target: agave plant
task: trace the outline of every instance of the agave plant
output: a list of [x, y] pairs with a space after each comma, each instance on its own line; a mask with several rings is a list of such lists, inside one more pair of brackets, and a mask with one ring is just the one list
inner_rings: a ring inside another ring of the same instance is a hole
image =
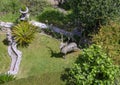
[[18, 44], [19, 45], [25, 47], [23, 46], [27, 46], [33, 41], [35, 33], [36, 33], [36, 27], [32, 25], [27, 22], [20, 22], [20, 23], [13, 27], [12, 32], [12, 34], [15, 40]]
[[16, 79], [17, 78], [13, 75], [7, 74], [0, 74], [0, 84], [2, 84]]

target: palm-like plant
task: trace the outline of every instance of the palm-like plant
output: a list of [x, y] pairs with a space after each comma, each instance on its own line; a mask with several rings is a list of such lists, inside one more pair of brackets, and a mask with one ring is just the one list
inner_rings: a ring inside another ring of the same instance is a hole
[[32, 25], [27, 22], [20, 22], [20, 23], [13, 27], [12, 32], [12, 34], [15, 40], [18, 44], [18, 45], [23, 46], [27, 46], [33, 41], [36, 30], [36, 27]]
[[0, 74], [0, 84], [2, 84], [16, 79], [17, 78], [13, 75], [7, 74]]

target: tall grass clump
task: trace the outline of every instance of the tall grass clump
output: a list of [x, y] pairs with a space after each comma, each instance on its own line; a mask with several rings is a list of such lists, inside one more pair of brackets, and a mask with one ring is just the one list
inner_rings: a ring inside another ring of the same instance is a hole
[[1, 84], [11, 81], [15, 80], [17, 78], [13, 75], [7, 74], [0, 74], [0, 84]]

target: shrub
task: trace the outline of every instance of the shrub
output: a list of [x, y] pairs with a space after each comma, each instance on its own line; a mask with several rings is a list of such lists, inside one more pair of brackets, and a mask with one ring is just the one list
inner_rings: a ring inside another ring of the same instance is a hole
[[53, 8], [49, 8], [51, 7], [44, 9], [42, 13], [40, 13], [37, 17], [38, 21], [43, 22], [47, 24], [53, 24], [55, 26], [59, 27], [68, 31], [71, 31], [72, 30], [74, 25], [73, 26], [72, 19], [71, 20], [72, 16], [70, 12], [66, 13], [64, 13], [57, 9]]
[[0, 74], [0, 84], [2, 84], [16, 79], [17, 78], [13, 76], [15, 75], [5, 74]]
[[24, 46], [28, 46], [30, 42], [31, 43], [33, 41], [36, 30], [36, 27], [32, 25], [27, 22], [20, 22], [20, 23], [13, 27], [12, 32], [13, 36], [15, 39], [15, 41], [19, 44], [17, 45]]
[[[66, 23], [64, 23], [65, 19], [65, 15], [63, 13], [56, 9], [52, 8], [46, 8], [43, 12], [38, 15], [38, 17], [37, 17], [39, 21], [49, 24], [52, 24], [56, 26], [62, 26]], [[46, 23], [46, 21], [47, 21], [47, 22]]]
[[120, 14], [120, 0], [114, 0], [116, 1], [110, 0], [98, 0], [100, 1], [96, 0], [68, 0], [72, 10], [73, 10], [73, 14], [74, 18], [78, 21], [79, 19], [81, 23], [84, 28], [86, 28], [86, 31], [89, 32], [97, 29], [95, 29], [98, 25], [99, 27], [100, 22], [101, 24], [108, 23], [106, 22], [110, 19], [112, 19], [116, 16], [119, 16]]
[[102, 46], [104, 49], [104, 51], [108, 52], [108, 55], [112, 57], [115, 61], [116, 63], [120, 64], [120, 26], [118, 22], [111, 22], [107, 25], [103, 26], [100, 27], [100, 30], [98, 34], [94, 34], [93, 37], [92, 42]]
[[[102, 49], [101, 46], [95, 45], [93, 45], [88, 48], [83, 50], [83, 52], [81, 56], [80, 55], [73, 67], [68, 71], [67, 76], [68, 74], [67, 84], [70, 85], [114, 85], [116, 83], [116, 79], [118, 79], [119, 71], [119, 70], [118, 66], [114, 65], [113, 65], [112, 61]], [[116, 84], [118, 85], [120, 83]]]

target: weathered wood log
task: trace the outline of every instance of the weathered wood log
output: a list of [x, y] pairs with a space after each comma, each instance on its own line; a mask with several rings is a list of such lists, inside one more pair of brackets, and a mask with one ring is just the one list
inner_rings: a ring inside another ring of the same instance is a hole
[[47, 25], [43, 23], [35, 21], [30, 21], [31, 24], [38, 27], [42, 29], [49, 29], [54, 32], [57, 33], [62, 34], [70, 38], [74, 41], [74, 37], [73, 39], [74, 33], [66, 31], [57, 27], [49, 25]]
[[0, 27], [11, 28], [14, 24], [10, 22], [2, 22], [1, 20], [0, 25]]
[[[29, 21], [29, 23], [30, 23], [35, 26], [36, 26], [41, 29], [47, 29], [48, 28], [54, 32], [65, 35], [66, 36], [71, 38], [72, 40], [73, 38], [73, 36], [76, 35], [80, 36], [81, 32], [76, 31], [78, 30], [73, 30], [73, 32], [69, 32], [54, 26], [47, 25], [43, 23], [32, 20], [33, 21]], [[14, 24], [10, 22], [0, 22], [0, 27], [9, 28], [11, 28]]]
[[66, 54], [72, 51], [75, 51], [80, 49], [78, 48], [76, 43], [74, 42], [68, 43], [70, 44], [61, 42], [60, 47], [60, 52], [64, 54], [63, 58], [66, 58]]
[[22, 55], [22, 52], [17, 49], [17, 44], [14, 40], [11, 33], [11, 29], [6, 29], [8, 30], [7, 33], [7, 38], [9, 42], [8, 51], [9, 56], [11, 57], [11, 61], [10, 70], [9, 69], [8, 73], [14, 75], [18, 73], [19, 69], [19, 67]]

